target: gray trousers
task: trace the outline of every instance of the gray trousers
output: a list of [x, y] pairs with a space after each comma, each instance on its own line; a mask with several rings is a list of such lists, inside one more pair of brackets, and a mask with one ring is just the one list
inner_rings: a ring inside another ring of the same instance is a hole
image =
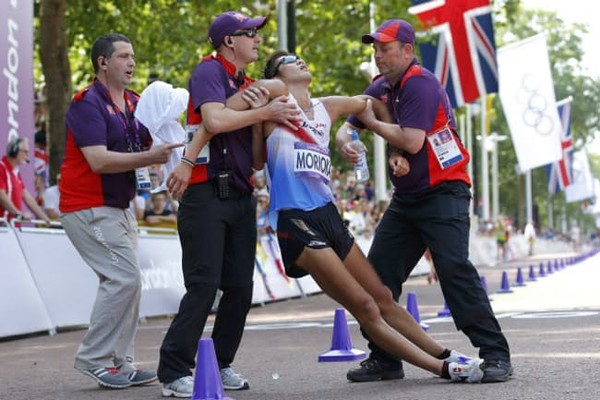
[[75, 368], [79, 370], [101, 367], [122, 367], [124, 372], [133, 369], [134, 342], [139, 314], [139, 306], [141, 294], [141, 275], [137, 253], [137, 222], [129, 210], [110, 207], [97, 207], [79, 211], [61, 214], [61, 221], [67, 235], [85, 262], [89, 265], [99, 278], [99, 285], [91, 315], [88, 330], [76, 353]]

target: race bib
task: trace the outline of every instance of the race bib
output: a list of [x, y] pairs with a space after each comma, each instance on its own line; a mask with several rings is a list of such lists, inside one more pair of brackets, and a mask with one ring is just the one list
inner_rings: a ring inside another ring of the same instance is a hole
[[328, 148], [321, 147], [317, 145], [303, 142], [296, 142], [294, 145], [294, 172], [298, 177], [317, 178], [321, 179], [328, 184], [331, 179], [331, 161]]
[[453, 134], [447, 127], [446, 127], [441, 130], [428, 135], [427, 138], [435, 156], [439, 163], [442, 170], [456, 164], [464, 159], [463, 153], [462, 154]]

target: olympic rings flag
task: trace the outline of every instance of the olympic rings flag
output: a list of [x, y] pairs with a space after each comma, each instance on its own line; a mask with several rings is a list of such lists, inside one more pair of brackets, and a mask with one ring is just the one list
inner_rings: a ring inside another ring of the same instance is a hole
[[520, 170], [525, 171], [555, 162], [562, 158], [561, 141], [562, 126], [557, 109], [545, 35], [539, 34], [499, 49], [497, 53], [499, 76], [499, 94], [511, 134]]

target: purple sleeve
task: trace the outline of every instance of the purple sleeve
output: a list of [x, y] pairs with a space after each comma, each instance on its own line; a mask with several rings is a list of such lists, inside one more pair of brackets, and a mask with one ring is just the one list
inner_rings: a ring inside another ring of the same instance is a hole
[[[371, 96], [377, 99], [381, 98], [384, 91], [382, 84], [382, 78], [380, 78], [370, 84], [367, 88], [363, 93], [363, 94]], [[364, 124], [354, 115], [350, 115], [345, 121], [355, 126], [360, 129], [364, 129]]]
[[432, 128], [436, 120], [437, 113], [440, 100], [439, 91], [439, 84], [435, 81], [422, 76], [414, 76], [407, 80], [402, 90], [400, 102], [402, 108], [399, 125], [423, 130], [427, 132]]
[[224, 77], [225, 71], [218, 61], [209, 60], [204, 61], [197, 65], [192, 74], [189, 84], [189, 89], [194, 109], [198, 109], [203, 104], [209, 102], [216, 102], [225, 104], [227, 99], [227, 91], [224, 85]]
[[80, 148], [89, 146], [102, 145], [107, 146], [107, 123], [105, 117], [98, 108], [98, 105], [93, 101], [91, 93], [88, 93], [84, 99], [71, 103], [66, 116], [66, 124], [71, 133], [76, 145]]

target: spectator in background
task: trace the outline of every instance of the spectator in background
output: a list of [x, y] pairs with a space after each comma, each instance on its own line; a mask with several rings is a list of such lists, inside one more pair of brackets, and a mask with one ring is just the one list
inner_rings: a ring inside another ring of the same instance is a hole
[[529, 220], [524, 229], [524, 236], [527, 241], [529, 247], [529, 251], [528, 252], [529, 256], [533, 255], [534, 251], [534, 246], [536, 237], [536, 233], [533, 221]]
[[10, 220], [14, 218], [21, 219], [26, 218], [30, 220], [31, 216], [28, 212], [24, 214], [23, 203], [25, 203], [34, 214], [39, 218], [50, 224], [50, 220], [46, 214], [38, 204], [36, 200], [30, 193], [25, 186], [19, 173], [19, 166], [29, 162], [29, 147], [27, 139], [16, 137], [9, 140], [6, 150], [6, 154], [0, 161], [0, 217]]
[[50, 219], [55, 220], [60, 218], [59, 204], [60, 198], [59, 186], [61, 177], [59, 172], [56, 177], [56, 184], [49, 187], [44, 191], [43, 196], [43, 204], [44, 210]]
[[168, 204], [169, 198], [166, 192], [160, 192], [156, 193], [152, 193], [150, 199], [150, 208], [145, 211], [143, 219], [147, 226], [164, 226], [175, 227], [177, 220], [176, 214], [165, 206]]
[[504, 261], [508, 261], [508, 248], [507, 250], [508, 245], [509, 235], [510, 235], [505, 223], [501, 220], [499, 220], [495, 229], [496, 234], [497, 252], [497, 256], [498, 260]]
[[371, 181], [369, 181], [365, 183], [364, 188], [365, 193], [368, 201], [373, 201], [375, 193], [375, 191], [372, 185]]
[[41, 126], [36, 132], [34, 136], [34, 164], [35, 176], [36, 198], [39, 204], [43, 206], [43, 194], [45, 190], [49, 185], [49, 158], [47, 152], [46, 130]]
[[573, 246], [574, 251], [579, 251], [580, 249], [580, 242], [581, 238], [580, 229], [578, 225], [574, 225], [571, 227], [570, 234], [570, 239], [572, 240]]
[[142, 221], [144, 218], [144, 214], [146, 210], [146, 202], [147, 204], [145, 197], [141, 193], [146, 191], [136, 191], [136, 195], [130, 202], [129, 210], [135, 217], [137, 221]]

